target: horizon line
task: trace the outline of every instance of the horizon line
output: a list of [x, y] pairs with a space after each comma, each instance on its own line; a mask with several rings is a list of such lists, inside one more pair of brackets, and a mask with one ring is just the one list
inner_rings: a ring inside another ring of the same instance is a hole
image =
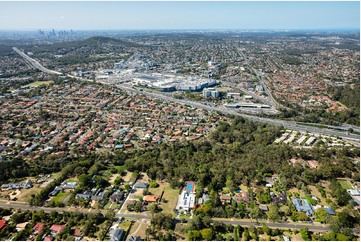
[[315, 30], [323, 30], [327, 31], [334, 30], [355, 30], [360, 31], [360, 28], [354, 27], [341, 27], [337, 28], [239, 28], [241, 29], [233, 28], [218, 28], [214, 29], [210, 28], [196, 28], [192, 29], [186, 28], [152, 28], [144, 29], [140, 28], [128, 29], [85, 29], [63, 28], [35, 28], [13, 29], [0, 29], [1, 32], [10, 31], [36, 31], [41, 30], [48, 31], [46, 30], [53, 31], [51, 30], [58, 31], [72, 31], [70, 30], [77, 31], [301, 31], [308, 30], [306, 31]]

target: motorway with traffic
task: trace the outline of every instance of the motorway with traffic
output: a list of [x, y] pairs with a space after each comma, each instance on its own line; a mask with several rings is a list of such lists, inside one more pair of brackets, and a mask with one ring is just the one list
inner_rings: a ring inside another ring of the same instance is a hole
[[[223, 107], [213, 107], [205, 105], [200, 103], [187, 100], [176, 99], [162, 94], [143, 91], [138, 90], [124, 84], [118, 84], [117, 87], [122, 89], [126, 91], [136, 93], [154, 98], [162, 99], [168, 101], [182, 104], [210, 111], [214, 111], [222, 113], [226, 115], [232, 115], [241, 116], [258, 122], [267, 123], [272, 125], [281, 126], [287, 129], [312, 133], [317, 135], [320, 134], [331, 136], [336, 136], [353, 142], [354, 144], [359, 145], [360, 136], [358, 134], [350, 133], [346, 131], [338, 131], [333, 129], [321, 128], [313, 126], [309, 126], [303, 125], [294, 121], [290, 121], [277, 119], [266, 118], [249, 115], [240, 113], [222, 106]], [[15, 47], [13, 47], [13, 50], [20, 54], [24, 58], [36, 68], [42, 71], [50, 74], [54, 74], [61, 75], [62, 73], [55, 71], [50, 70], [44, 67], [37, 61], [31, 58], [24, 53], [19, 50]], [[273, 101], [275, 107], [279, 106], [276, 102], [269, 93], [269, 97], [274, 100]], [[99, 83], [109, 84], [103, 81]], [[256, 74], [258, 78], [258, 73], [254, 70]], [[83, 81], [87, 79], [79, 78]], [[78, 77], [71, 76], [70, 77], [76, 78]]]
[[12, 49], [25, 59], [30, 65], [36, 69], [37, 69], [43, 72], [50, 74], [61, 75], [62, 73], [56, 71], [50, 70], [41, 65], [38, 61], [30, 57], [23, 52], [18, 49], [19, 48], [13, 47]]

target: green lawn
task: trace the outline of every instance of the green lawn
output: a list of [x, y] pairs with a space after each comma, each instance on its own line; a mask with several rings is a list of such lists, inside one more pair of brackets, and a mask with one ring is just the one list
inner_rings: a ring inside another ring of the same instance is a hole
[[122, 223], [120, 223], [118, 227], [124, 229], [124, 231], [128, 231], [128, 230], [131, 225], [131, 221], [129, 219], [125, 219]]
[[114, 169], [115, 167], [118, 171], [119, 172], [125, 171], [125, 166], [124, 165], [122, 166], [114, 166]]
[[58, 195], [53, 198], [52, 201], [57, 202], [62, 202], [62, 201], [66, 196], [66, 195], [69, 193], [65, 192], [62, 191], [58, 193]]
[[120, 204], [115, 203], [111, 202], [108, 202], [104, 207], [104, 209], [112, 209], [110, 210], [116, 209], [120, 207]]
[[353, 188], [349, 181], [343, 180], [339, 180], [339, 182], [343, 188], [347, 190], [348, 189], [353, 189]]
[[164, 193], [163, 198], [167, 200], [167, 203], [165, 203], [161, 202], [161, 208], [162, 208], [164, 213], [173, 213], [177, 203], [179, 195], [179, 189], [172, 189], [168, 183], [164, 188]]
[[48, 85], [54, 83], [54, 81], [38, 81], [31, 83], [26, 86], [34, 87], [38, 87], [42, 85]]

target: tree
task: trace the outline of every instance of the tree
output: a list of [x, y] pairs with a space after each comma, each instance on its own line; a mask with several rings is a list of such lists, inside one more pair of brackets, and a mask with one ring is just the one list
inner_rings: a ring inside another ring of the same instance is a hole
[[329, 215], [324, 208], [320, 208], [315, 211], [315, 213], [316, 221], [319, 222], [324, 223], [328, 223], [330, 219], [330, 216]]
[[270, 235], [271, 235], [272, 231], [271, 228], [267, 227], [269, 226], [263, 225], [262, 229], [265, 234]]
[[272, 220], [274, 223], [274, 221], [278, 221], [281, 217], [279, 213], [279, 210], [277, 206], [275, 205], [270, 205], [269, 207], [269, 211], [266, 213], [268, 217], [268, 219]]
[[252, 219], [256, 219], [260, 218], [261, 214], [261, 211], [259, 207], [255, 205], [254, 206], [251, 210], [250, 213], [250, 215]]
[[175, 225], [175, 222], [172, 215], [167, 213], [157, 213], [152, 217], [151, 222], [152, 226], [159, 229], [174, 229]]
[[202, 230], [201, 229], [201, 234], [203, 239], [208, 241], [212, 240], [213, 236], [213, 232], [212, 228], [206, 228]]
[[271, 198], [269, 192], [267, 191], [268, 192], [261, 193], [260, 192], [257, 196], [258, 201], [263, 204], [267, 204], [271, 202]]
[[149, 187], [152, 188], [160, 187], [159, 186], [159, 184], [155, 181], [153, 181], [149, 183]]
[[91, 176], [86, 174], [83, 174], [78, 177], [80, 187], [85, 188], [90, 187], [92, 182]]
[[188, 232], [188, 240], [191, 241], [200, 241], [202, 238], [201, 232], [198, 230], [192, 230]]
[[311, 240], [309, 230], [308, 232], [308, 228], [303, 228], [299, 230], [301, 231], [300, 232], [303, 240], [307, 241]]
[[161, 210], [158, 205], [159, 204], [154, 203], [150, 203], [152, 204], [148, 205], [148, 210], [153, 214], [159, 212]]
[[249, 241], [251, 237], [249, 233], [247, 226], [244, 231], [243, 235], [246, 241]]
[[124, 187], [128, 192], [131, 188], [130, 184], [126, 183], [124, 186]]
[[101, 188], [104, 188], [110, 185], [110, 183], [104, 179], [104, 178], [100, 176], [96, 176], [94, 180], [94, 181], [96, 185], [97, 186]]
[[137, 201], [134, 207], [134, 211], [137, 212], [141, 212], [142, 210], [142, 202], [141, 201]]

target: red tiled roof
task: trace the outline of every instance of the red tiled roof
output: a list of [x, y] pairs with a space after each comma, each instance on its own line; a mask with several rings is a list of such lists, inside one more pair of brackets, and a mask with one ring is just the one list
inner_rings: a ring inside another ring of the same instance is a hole
[[227, 195], [223, 195], [219, 197], [221, 198], [219, 199], [224, 200], [231, 200], [231, 196]]
[[143, 201], [152, 202], [156, 202], [158, 198], [158, 197], [151, 195], [146, 195], [145, 197], [144, 195]]
[[33, 228], [34, 232], [38, 233], [39, 235], [41, 233], [45, 226], [45, 224], [41, 222], [38, 222]]
[[74, 230], [74, 236], [80, 237], [82, 233], [82, 231], [80, 229], [76, 228]]
[[2, 220], [0, 220], [0, 231], [6, 228], [7, 224], [6, 226], [7, 221], [4, 219]]
[[66, 226], [67, 225], [57, 225], [55, 224], [51, 226], [50, 230], [56, 232], [57, 234], [61, 232]]
[[45, 237], [44, 241], [52, 241], [53, 239], [54, 238], [50, 236], [46, 236], [48, 237]]

